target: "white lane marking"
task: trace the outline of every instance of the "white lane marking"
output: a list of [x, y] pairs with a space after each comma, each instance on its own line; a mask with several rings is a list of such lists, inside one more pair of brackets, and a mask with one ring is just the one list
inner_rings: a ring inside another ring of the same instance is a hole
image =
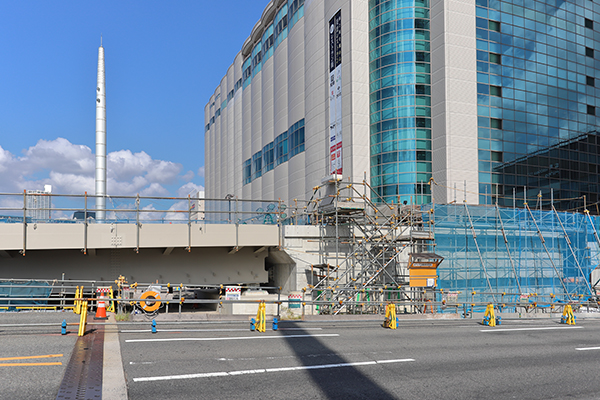
[[501, 329], [503, 328], [497, 329], [493, 328], [487, 329], [481, 329], [480, 332], [497, 332], [516, 331], [520, 331], [543, 330], [548, 330], [569, 329], [573, 329], [584, 328], [581, 326], [567, 326], [563, 327], [538, 327], [532, 328], [534, 327], [526, 328], [509, 328]]
[[[229, 332], [244, 331], [248, 331], [248, 328], [232, 329], [234, 328], [228, 329], [187, 329], [157, 329], [157, 332]], [[314, 330], [322, 330], [322, 328], [279, 328], [280, 331], [297, 330], [309, 331]], [[137, 330], [120, 330], [119, 333], [138, 333], [151, 332], [151, 329], [141, 329]]]
[[398, 359], [394, 360], [385, 360], [357, 362], [317, 365], [289, 367], [246, 370], [242, 370], [226, 372], [218, 372], [178, 375], [147, 377], [133, 378], [133, 382], [142, 382], [168, 380], [188, 379], [199, 378], [213, 377], [236, 376], [254, 374], [277, 372], [284, 372], [304, 370], [324, 369], [361, 366], [391, 363], [411, 362], [415, 359]]
[[141, 342], [159, 342], [182, 341], [213, 341], [236, 340], [268, 339], [300, 338], [321, 337], [338, 337], [340, 334], [318, 334], [316, 335], [288, 335], [266, 336], [238, 337], [229, 337], [207, 338], [168, 338], [146, 339], [133, 339], [125, 340], [126, 343]]
[[587, 348], [577, 348], [575, 349], [581, 351], [590, 350], [600, 350], [600, 347], [589, 347]]
[[144, 365], [153, 364], [156, 362], [131, 362], [128, 364], [133, 365], [141, 365], [139, 364]]
[[[289, 355], [287, 356], [280, 356], [258, 357], [234, 358], [217, 358], [216, 361], [243, 361], [266, 360], [293, 359], [299, 358], [298, 356]], [[300, 358], [314, 358], [335, 357], [340, 356], [336, 353], [321, 353], [317, 354], [312, 354], [304, 355]], [[344, 353], [345, 356], [358, 355], [364, 356], [366, 354], [370, 354], [376, 356], [383, 354], [394, 354], [390, 351], [382, 351], [380, 352], [364, 352]]]

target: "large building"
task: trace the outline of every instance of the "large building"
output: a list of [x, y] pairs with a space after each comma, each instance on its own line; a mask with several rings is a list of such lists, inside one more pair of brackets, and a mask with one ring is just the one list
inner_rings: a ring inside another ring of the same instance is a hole
[[205, 107], [206, 198], [223, 198], [228, 195], [249, 199], [310, 199], [314, 187], [333, 174], [355, 181], [368, 180], [376, 200], [430, 202], [429, 180], [433, 177], [435, 202], [467, 201], [472, 204], [522, 205], [524, 199], [553, 198], [559, 209], [575, 208], [584, 194], [588, 203], [598, 202], [600, 141], [597, 128], [600, 99], [600, 3], [589, 0], [271, 0]]

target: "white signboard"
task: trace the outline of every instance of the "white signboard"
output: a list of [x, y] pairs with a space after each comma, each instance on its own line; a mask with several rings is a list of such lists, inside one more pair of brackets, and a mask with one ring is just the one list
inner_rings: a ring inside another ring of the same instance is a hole
[[342, 57], [341, 9], [329, 21], [330, 52], [329, 61], [330, 68], [329, 69], [329, 122], [330, 126], [329, 139], [330, 154], [329, 171], [330, 175], [337, 174], [342, 174], [342, 72], [341, 65]]

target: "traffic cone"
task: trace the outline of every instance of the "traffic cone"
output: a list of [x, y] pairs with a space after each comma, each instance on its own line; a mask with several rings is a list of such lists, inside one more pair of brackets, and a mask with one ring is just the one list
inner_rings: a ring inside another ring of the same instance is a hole
[[97, 307], [96, 314], [94, 318], [94, 319], [98, 319], [107, 320], [108, 318], [106, 314], [106, 308], [104, 300], [103, 302], [104, 296], [101, 296], [97, 303]]

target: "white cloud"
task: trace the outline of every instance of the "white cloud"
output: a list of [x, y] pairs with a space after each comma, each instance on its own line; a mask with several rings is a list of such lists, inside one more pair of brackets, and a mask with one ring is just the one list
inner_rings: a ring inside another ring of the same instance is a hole
[[203, 166], [198, 169], [198, 175], [201, 177], [205, 177], [205, 167]]
[[[88, 146], [74, 144], [63, 138], [52, 140], [40, 140], [33, 146], [23, 151], [23, 156], [16, 156], [0, 146], [0, 193], [21, 193], [25, 190], [36, 189], [43, 189], [45, 184], [51, 184], [53, 193], [82, 195], [86, 192], [91, 195], [95, 192], [95, 156]], [[107, 154], [107, 191], [109, 195], [120, 196], [132, 196], [138, 194], [142, 196], [173, 196], [166, 187], [186, 182], [178, 191], [177, 195], [187, 196], [194, 189], [203, 188], [190, 182], [194, 175], [192, 171], [182, 173], [183, 165], [174, 162], [154, 159], [145, 152], [134, 153], [129, 150], [120, 150]]]
[[200, 185], [197, 185], [191, 182], [189, 182], [179, 188], [177, 193], [177, 197], [186, 197], [189, 195], [195, 195], [194, 191], [195, 192], [204, 192], [204, 187]]

